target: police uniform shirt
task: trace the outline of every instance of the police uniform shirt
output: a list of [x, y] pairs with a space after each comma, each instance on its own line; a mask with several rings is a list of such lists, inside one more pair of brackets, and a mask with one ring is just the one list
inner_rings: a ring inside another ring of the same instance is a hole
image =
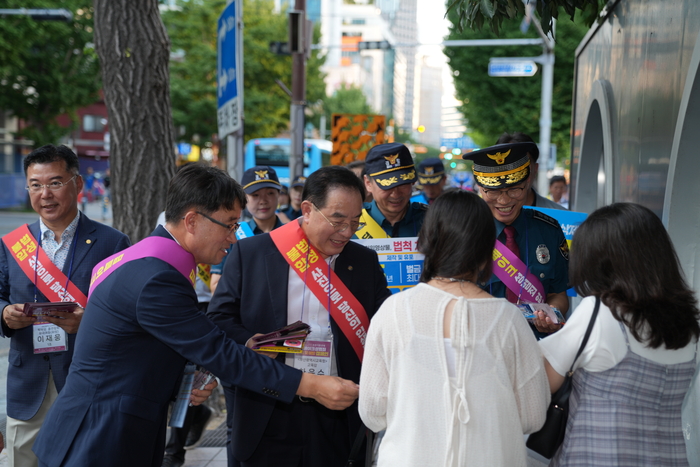
[[[516, 231], [516, 242], [520, 251], [520, 258], [528, 267], [529, 271], [539, 279], [543, 286], [545, 294], [558, 293], [566, 291], [568, 287], [568, 244], [561, 229], [560, 224], [554, 219], [536, 210], [523, 208], [520, 214], [512, 224]], [[504, 298], [506, 294], [506, 287], [494, 273], [483, 289], [495, 297]], [[505, 235], [503, 231], [506, 225], [495, 219], [497, 238], [505, 245]]]
[[403, 219], [402, 219], [393, 226], [385, 217], [378, 207], [375, 200], [369, 203], [364, 203], [364, 208], [368, 213], [381, 227], [387, 235], [393, 238], [402, 237], [417, 237], [422, 225], [428, 206], [424, 204], [415, 202], [409, 203], [407, 211]]
[[[291, 205], [288, 208], [282, 211], [281, 212], [287, 216], [290, 221], [296, 219], [302, 215], [301, 207], [299, 210], [295, 210]], [[274, 227], [277, 228], [277, 225]]]

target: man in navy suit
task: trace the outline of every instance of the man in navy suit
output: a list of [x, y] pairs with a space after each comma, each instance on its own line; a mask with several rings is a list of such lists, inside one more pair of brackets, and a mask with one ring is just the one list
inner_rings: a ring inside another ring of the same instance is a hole
[[35, 317], [28, 317], [23, 312], [25, 302], [53, 302], [33, 283], [36, 278], [42, 286], [47, 273], [40, 269], [41, 275], [27, 274], [16, 260], [36, 261], [35, 254], [42, 250], [56, 269], [64, 275], [59, 282], [64, 286], [66, 281], [72, 282], [83, 295], [87, 295], [91, 271], [99, 261], [129, 246], [129, 238], [115, 229], [93, 221], [78, 211], [77, 198], [83, 187], [77, 156], [68, 147], [47, 145], [33, 151], [23, 162], [32, 207], [40, 216], [40, 220], [28, 226], [22, 226], [23, 246], [30, 243], [37, 248], [32, 251], [12, 249], [18, 243], [9, 241], [14, 232], [4, 237], [0, 251], [0, 307], [2, 311], [1, 336], [11, 338], [7, 383], [7, 444], [10, 466], [37, 466], [37, 460], [31, 449], [47, 411], [64, 385], [73, 354], [75, 339], [83, 314], [83, 308], [79, 307], [73, 312], [57, 312], [60, 318], [47, 317], [47, 321], [59, 327], [59, 335], [66, 334], [67, 344], [66, 350], [37, 353], [33, 333], [38, 327]]
[[[390, 293], [375, 252], [349, 240], [362, 225], [359, 221], [364, 197], [363, 183], [348, 168], [333, 166], [320, 168], [309, 176], [304, 187], [301, 217], [269, 233], [247, 238], [233, 246], [217, 289], [210, 303], [207, 315], [240, 344], [246, 344], [253, 335], [270, 332], [300, 319], [312, 327], [305, 348], [320, 349], [324, 357], [284, 354], [270, 356], [302, 371], [336, 375], [359, 382], [362, 343], [356, 340], [361, 320], [354, 320], [354, 312], [361, 307], [369, 320]], [[343, 411], [333, 412], [313, 401], [298, 397], [290, 404], [282, 404], [272, 399], [262, 397], [246, 388], [226, 389], [227, 407], [232, 418], [232, 430], [229, 442], [229, 466], [240, 460], [242, 466], [308, 466], [329, 467], [344, 466], [361, 425], [356, 404]], [[359, 302], [350, 311], [344, 300], [351, 296]], [[343, 327], [352, 313], [352, 333]], [[335, 315], [334, 304], [339, 305], [340, 313]], [[321, 285], [321, 290], [314, 289], [314, 283]]]
[[[222, 170], [193, 163], [179, 170], [170, 182], [166, 204], [166, 225], [157, 227], [151, 236], [98, 264], [93, 272], [90, 298], [76, 342], [73, 360], [65, 386], [49, 413], [34, 446], [41, 466], [71, 466], [160, 467], [163, 458], [168, 404], [177, 393], [186, 362], [190, 361], [212, 372], [227, 384], [239, 385], [264, 397], [290, 402], [296, 394], [314, 399], [332, 409], [344, 409], [356, 400], [359, 388], [355, 383], [335, 377], [306, 374], [261, 356], [231, 340], [199, 310], [194, 286], [196, 263], [219, 263], [235, 237], [245, 198], [242, 188]], [[192, 400], [199, 404], [214, 386], [213, 382], [206, 392], [192, 389]]]

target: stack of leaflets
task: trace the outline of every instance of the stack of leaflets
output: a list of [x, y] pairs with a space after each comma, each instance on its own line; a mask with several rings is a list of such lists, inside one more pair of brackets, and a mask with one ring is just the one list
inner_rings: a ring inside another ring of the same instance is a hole
[[565, 319], [560, 310], [545, 303], [522, 303], [516, 306], [518, 306], [526, 319], [531, 322], [536, 318], [535, 311], [543, 311], [551, 319], [554, 324], [565, 324]]
[[260, 351], [288, 353], [302, 353], [306, 338], [310, 331], [309, 325], [298, 321], [273, 332], [251, 338], [253, 344], [252, 349]]

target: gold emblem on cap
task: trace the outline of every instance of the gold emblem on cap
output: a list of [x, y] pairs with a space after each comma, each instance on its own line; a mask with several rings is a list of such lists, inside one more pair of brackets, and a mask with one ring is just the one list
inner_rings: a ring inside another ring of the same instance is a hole
[[399, 156], [398, 152], [397, 154], [393, 155], [385, 156], [384, 157], [391, 165], [395, 165]]
[[425, 175], [433, 175], [434, 171], [434, 168], [432, 167], [426, 167], [425, 170]]
[[501, 165], [505, 163], [505, 159], [507, 158], [511, 151], [512, 150], [508, 150], [508, 151], [504, 153], [498, 152], [496, 154], [492, 155], [487, 153], [487, 157], [494, 161], [499, 165]]
[[421, 184], [435, 184], [439, 183], [442, 178], [442, 176], [438, 176], [434, 177], [419, 177], [419, 180]]
[[415, 177], [415, 172], [412, 171], [412, 172], [405, 174], [400, 174], [400, 178], [405, 181], [408, 180], [413, 180]]
[[394, 177], [396, 176], [385, 179], [381, 179], [375, 178], [375, 181], [382, 186], [389, 186], [394, 183], [398, 181], [397, 177]]
[[268, 171], [266, 170], [262, 170], [260, 171], [255, 171], [255, 174], [261, 179], [267, 179], [268, 177], [267, 178]]

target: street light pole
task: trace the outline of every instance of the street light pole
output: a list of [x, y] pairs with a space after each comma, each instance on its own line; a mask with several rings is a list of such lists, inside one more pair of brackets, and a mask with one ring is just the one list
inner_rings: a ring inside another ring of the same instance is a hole
[[292, 57], [292, 90], [290, 114], [291, 138], [291, 147], [289, 163], [290, 172], [290, 183], [297, 175], [303, 175], [304, 131], [305, 118], [304, 113], [306, 93], [306, 25], [305, 13], [306, 7], [306, 0], [295, 0], [295, 10], [289, 13], [290, 20], [289, 24], [290, 34], [289, 46]]

